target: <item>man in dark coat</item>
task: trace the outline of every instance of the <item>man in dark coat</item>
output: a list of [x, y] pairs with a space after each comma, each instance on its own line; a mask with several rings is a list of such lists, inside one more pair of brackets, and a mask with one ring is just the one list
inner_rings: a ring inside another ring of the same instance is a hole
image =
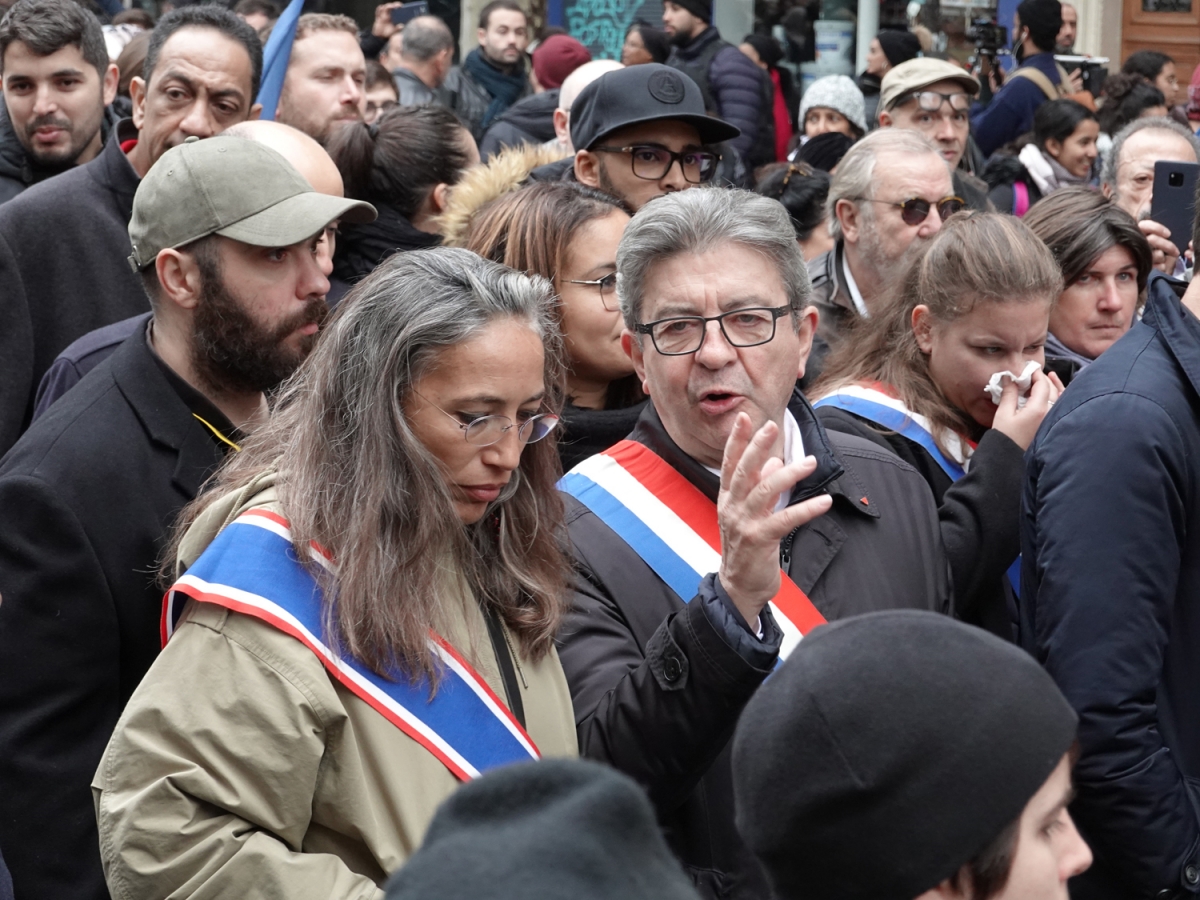
[[723, 40], [713, 25], [711, 0], [665, 0], [662, 17], [664, 26], [674, 46], [667, 64], [688, 74], [699, 86], [709, 113], [735, 125], [742, 133], [729, 142], [750, 169], [775, 161], [773, 106], [774, 86], [769, 76], [735, 46]]
[[[176, 514], [266, 409], [264, 392], [289, 375], [308, 353], [325, 312], [326, 281], [315, 250], [331, 220], [374, 216], [368, 205], [318, 194], [281, 155], [253, 141], [229, 136], [172, 147], [146, 176], [135, 197], [129, 233], [133, 262], [150, 298], [154, 316], [42, 417], [0, 462], [0, 507], [6, 511], [0, 537], [0, 737], [0, 836], [19, 897], [106, 898], [90, 783], [122, 708], [158, 652], [161, 595], [154, 576]], [[261, 247], [280, 247], [283, 263], [266, 257]], [[205, 215], [178, 216], [180, 210], [204, 210]]]
[[513, 104], [534, 91], [528, 76], [525, 52], [529, 37], [526, 14], [514, 0], [492, 0], [481, 10], [478, 31], [479, 46], [467, 54], [462, 64], [451, 69], [439, 91], [439, 101], [457, 114], [479, 144], [490, 125]]
[[[775, 665], [813, 623], [877, 609], [949, 610], [949, 577], [933, 501], [921, 476], [892, 454], [858, 438], [825, 433], [796, 383], [809, 349], [816, 321], [803, 262], [784, 209], [775, 201], [740, 191], [686, 191], [659, 199], [634, 216], [617, 251], [626, 346], [651, 401], [627, 443], [583, 462], [566, 476], [567, 522], [578, 574], [570, 611], [560, 632], [559, 651], [575, 707], [581, 754], [613, 764], [646, 787], [671, 845], [706, 898], [767, 898], [762, 871], [734, 829], [729, 740], [741, 709]], [[638, 460], [632, 470], [616, 458]]]
[[1023, 570], [1019, 604], [1019, 642], [1047, 668], [1080, 717], [1079, 740], [1082, 752], [1075, 772], [1078, 795], [1070, 810], [1097, 858], [1093, 869], [1073, 883], [1072, 897], [1084, 900], [1132, 897], [1195, 897], [1200, 890], [1200, 717], [1196, 711], [1200, 674], [1200, 624], [1195, 613], [1200, 586], [1200, 323], [1200, 281], [1188, 286], [1153, 271], [1144, 319], [1078, 376], [1045, 419], [1028, 453], [1022, 517]]
[[100, 22], [80, 5], [69, 0], [19, 0], [0, 23], [0, 71], [3, 75], [4, 104], [0, 112], [0, 203], [7, 202], [34, 183], [96, 158], [116, 121], [109, 107], [116, 95], [119, 72], [109, 60]]
[[418, 16], [409, 22], [402, 32], [389, 38], [388, 51], [380, 60], [389, 68], [395, 80], [399, 106], [425, 105], [437, 102], [435, 91], [443, 84], [451, 68], [455, 45], [453, 37], [445, 23], [435, 16]]
[[39, 379], [59, 352], [84, 333], [148, 310], [145, 292], [126, 261], [130, 250], [127, 228], [137, 183], [164, 151], [191, 136], [208, 137], [257, 113], [253, 101], [261, 72], [261, 43], [245, 22], [218, 6], [187, 6], [162, 17], [151, 37], [142, 78], [134, 78], [130, 86], [134, 104], [133, 119], [120, 122], [116, 136], [93, 161], [33, 187], [0, 209], [0, 342], [0, 454], [9, 449], [29, 423]]

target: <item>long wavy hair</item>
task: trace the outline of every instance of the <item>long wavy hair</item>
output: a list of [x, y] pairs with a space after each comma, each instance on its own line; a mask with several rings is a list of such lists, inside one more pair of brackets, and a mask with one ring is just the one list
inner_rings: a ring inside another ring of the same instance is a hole
[[1044, 303], [1049, 307], [1062, 291], [1062, 278], [1054, 258], [1044, 243], [1019, 219], [999, 213], [967, 212], [953, 216], [925, 246], [902, 278], [898, 287], [869, 318], [859, 318], [829, 356], [823, 373], [811, 393], [815, 400], [849, 384], [879, 382], [893, 387], [909, 410], [931, 419], [939, 446], [945, 430], [965, 437], [977, 434], [980, 427], [970, 416], [950, 403], [929, 374], [928, 359], [919, 347], [912, 326], [912, 311], [919, 305], [927, 305], [936, 327], [943, 327], [971, 312], [980, 303]]
[[415, 435], [403, 410], [414, 387], [448, 348], [480, 335], [492, 322], [509, 318], [524, 322], [544, 339], [547, 411], [557, 412], [561, 354], [550, 283], [500, 266], [462, 249], [439, 248], [393, 255], [344, 298], [310, 357], [284, 388], [268, 422], [232, 455], [200, 496], [182, 511], [164, 569], [171, 565], [183, 533], [212, 502], [276, 470], [279, 501], [290, 524], [297, 557], [305, 561], [312, 540], [329, 550], [337, 563], [336, 576], [313, 564], [307, 564], [324, 588], [326, 637], [338, 648], [382, 675], [439, 676], [427, 643], [430, 630], [445, 634], [453, 618], [445, 600], [467, 586], [480, 605], [495, 612], [513, 633], [526, 657], [537, 659], [550, 651], [563, 606], [570, 569], [560, 538], [562, 507], [556, 487], [560, 472], [554, 437], [526, 446], [510, 484], [476, 525], [462, 525], [439, 462]]

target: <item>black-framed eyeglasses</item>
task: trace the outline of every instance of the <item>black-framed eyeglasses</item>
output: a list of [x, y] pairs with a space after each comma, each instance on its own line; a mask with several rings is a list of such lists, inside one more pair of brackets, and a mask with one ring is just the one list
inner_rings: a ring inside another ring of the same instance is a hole
[[777, 319], [789, 313], [791, 307], [783, 306], [774, 308], [756, 307], [737, 309], [714, 317], [688, 316], [672, 317], [634, 326], [636, 333], [649, 335], [659, 354], [673, 356], [688, 355], [699, 351], [707, 333], [707, 323], [716, 321], [729, 344], [735, 347], [751, 347], [771, 342], [775, 336]]
[[909, 93], [896, 102], [895, 107], [901, 106], [913, 99], [917, 99], [919, 109], [929, 112], [936, 112], [940, 110], [944, 103], [949, 103], [953, 111], [964, 112], [970, 108], [971, 97], [966, 92], [956, 92], [947, 94], [926, 90]]
[[[488, 446], [499, 442], [516, 425], [511, 418], [501, 415], [487, 415], [476, 418], [468, 423], [459, 422], [458, 417], [444, 410], [418, 392], [414, 391], [419, 396], [452, 421], [462, 430], [466, 441], [474, 446]], [[548, 436], [559, 423], [561, 417], [551, 414], [536, 414], [516, 427], [518, 438], [522, 445], [538, 442]]]
[[617, 272], [612, 272], [599, 279], [591, 280], [583, 280], [565, 279], [566, 283], [597, 287], [603, 307], [608, 311], [616, 311], [620, 308], [616, 292]]
[[674, 163], [679, 162], [684, 179], [693, 184], [700, 184], [711, 180], [715, 175], [721, 155], [705, 150], [686, 150], [677, 153], [662, 147], [650, 145], [633, 145], [624, 147], [608, 146], [596, 146], [593, 151], [630, 154], [632, 171], [635, 176], [647, 180], [658, 180], [665, 177]]
[[929, 215], [931, 209], [936, 208], [941, 220], [944, 221], [954, 214], [966, 208], [966, 201], [957, 196], [949, 196], [933, 202], [920, 198], [911, 198], [901, 202], [888, 201], [862, 197], [851, 198], [855, 201], [867, 201], [892, 206], [900, 209], [902, 221], [909, 226], [917, 226], [923, 223]]

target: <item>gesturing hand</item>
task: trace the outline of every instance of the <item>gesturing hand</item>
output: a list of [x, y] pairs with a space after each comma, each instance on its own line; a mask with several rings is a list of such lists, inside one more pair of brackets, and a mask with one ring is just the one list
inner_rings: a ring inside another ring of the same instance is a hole
[[740, 412], [725, 446], [718, 500], [718, 517], [722, 546], [720, 581], [747, 623], [753, 626], [760, 612], [780, 589], [779, 542], [794, 529], [830, 510], [832, 499], [827, 493], [774, 512], [779, 495], [816, 470], [816, 460], [811, 456], [788, 466], [770, 452], [779, 435], [779, 426], [769, 421], [754, 434], [749, 416]]

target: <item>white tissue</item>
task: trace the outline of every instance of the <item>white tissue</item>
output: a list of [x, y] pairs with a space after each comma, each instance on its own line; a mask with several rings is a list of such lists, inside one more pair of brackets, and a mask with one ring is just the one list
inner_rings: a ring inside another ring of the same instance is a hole
[[993, 374], [984, 389], [990, 396], [994, 404], [998, 406], [1001, 400], [1005, 377], [1015, 383], [1019, 391], [1018, 408], [1023, 408], [1027, 401], [1027, 395], [1031, 386], [1033, 374], [1041, 367], [1039, 363], [1031, 360], [1027, 363], [1020, 376], [1018, 376], [1007, 370]]

